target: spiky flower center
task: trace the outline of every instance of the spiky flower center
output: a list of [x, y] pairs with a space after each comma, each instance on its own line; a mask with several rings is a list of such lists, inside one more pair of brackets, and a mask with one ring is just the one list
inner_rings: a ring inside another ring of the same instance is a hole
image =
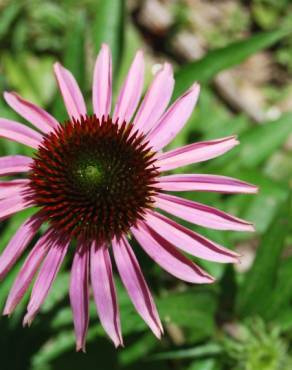
[[155, 165], [154, 153], [145, 140], [145, 136], [134, 129], [132, 125], [124, 123], [120, 125], [112, 122], [110, 118], [100, 120], [95, 116], [86, 116], [79, 119], [66, 122], [53, 132], [47, 135], [36, 153], [29, 177], [30, 181], [28, 197], [31, 203], [42, 208], [43, 214], [53, 227], [73, 237], [81, 237], [90, 240], [107, 241], [114, 237], [118, 238], [140, 219], [142, 219], [146, 209], [152, 207], [155, 190], [154, 184], [157, 172]]

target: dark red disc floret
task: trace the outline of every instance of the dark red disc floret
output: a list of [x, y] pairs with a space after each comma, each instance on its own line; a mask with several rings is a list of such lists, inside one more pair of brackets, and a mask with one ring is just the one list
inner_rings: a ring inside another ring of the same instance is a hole
[[156, 192], [154, 185], [156, 181], [157, 171], [154, 158], [155, 154], [145, 140], [145, 136], [136, 130], [133, 125], [125, 123], [120, 124], [112, 122], [110, 117], [99, 120], [96, 115], [82, 117], [78, 120], [67, 121], [56, 130], [45, 137], [35, 156], [29, 175], [30, 183], [27, 197], [32, 204], [41, 208], [45, 218], [53, 227], [70, 236], [87, 240], [108, 241], [115, 237], [119, 238], [123, 234], [128, 232], [129, 228], [144, 216], [146, 210], [153, 206], [153, 197]]

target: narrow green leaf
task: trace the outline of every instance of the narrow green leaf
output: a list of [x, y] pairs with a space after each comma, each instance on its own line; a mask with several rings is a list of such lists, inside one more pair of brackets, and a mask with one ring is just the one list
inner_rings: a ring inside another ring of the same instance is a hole
[[247, 274], [244, 282], [239, 291], [237, 306], [237, 310], [243, 317], [251, 314], [256, 314], [265, 315], [267, 308], [271, 303], [272, 292], [276, 287], [276, 282], [280, 257], [283, 249], [284, 241], [289, 229], [288, 226], [291, 219], [291, 205], [290, 201], [281, 206], [278, 214], [277, 214], [271, 227], [264, 236], [260, 245], [253, 265]]
[[119, 362], [124, 366], [128, 366], [134, 362], [143, 360], [147, 356], [150, 351], [154, 349], [157, 344], [157, 340], [156, 339], [151, 332], [147, 331], [147, 332], [140, 337], [140, 338], [135, 340], [135, 342], [130, 345], [127, 346], [123, 351], [119, 353]]
[[282, 311], [288, 307], [290, 307], [290, 303], [292, 296], [292, 257], [284, 261], [281, 265], [279, 269], [279, 273], [277, 279], [277, 283], [272, 293], [271, 302], [269, 308], [266, 312], [265, 317], [268, 319], [272, 319], [279, 314], [281, 315]]
[[244, 40], [235, 42], [223, 48], [211, 51], [204, 57], [198, 61], [190, 63], [181, 68], [176, 74], [176, 85], [174, 95], [174, 99], [178, 96], [191, 85], [194, 81], [198, 81], [202, 83], [205, 83], [211, 80], [215, 75], [221, 71], [232, 67], [239, 64], [252, 55], [263, 49], [270, 47], [285, 36], [290, 33], [290, 30], [285, 30], [281, 29], [275, 31], [260, 33]]
[[156, 301], [161, 318], [166, 323], [173, 323], [186, 329], [186, 335], [188, 335], [194, 340], [202, 340], [213, 334], [215, 328], [214, 317], [216, 306], [216, 296], [210, 290], [188, 289], [187, 291], [178, 293], [171, 293], [164, 297], [157, 298]]
[[166, 352], [160, 353], [155, 354], [149, 357], [149, 360], [163, 360], [178, 359], [197, 358], [201, 357], [206, 356], [216, 355], [222, 352], [222, 349], [220, 345], [216, 343], [215, 343], [210, 342], [206, 344], [201, 346], [197, 346], [193, 348], [186, 349], [182, 349], [175, 351]]
[[292, 130], [292, 113], [288, 113], [282, 115], [278, 120], [267, 123], [257, 127], [253, 128], [241, 136], [240, 140], [239, 153], [238, 159], [244, 166], [249, 168], [256, 167], [270, 157], [285, 141]]
[[121, 57], [124, 34], [124, 27], [123, 23], [124, 19], [124, 0], [99, 0], [97, 3], [95, 13], [94, 24], [93, 22], [92, 33], [93, 41], [96, 53], [98, 52], [102, 43], [108, 43], [112, 51], [114, 71], [116, 72], [118, 68]]
[[85, 86], [85, 48], [86, 20], [85, 13], [82, 11], [74, 14], [74, 18], [68, 28], [66, 37], [64, 55], [64, 65], [71, 71], [78, 82], [82, 91]]
[[221, 157], [216, 158], [208, 164], [208, 168], [210, 171], [214, 168], [222, 169], [222, 167], [227, 167], [228, 171], [238, 171], [238, 168], [243, 167], [250, 169], [256, 168], [270, 158], [283, 144], [288, 136], [292, 131], [292, 113], [285, 113], [278, 119], [274, 121], [268, 121], [259, 126], [253, 127], [250, 128], [241, 134], [239, 138], [240, 144], [235, 148]]
[[19, 2], [10, 2], [8, 6], [4, 6], [1, 10], [0, 25], [0, 39], [1, 39], [8, 33], [12, 26], [12, 22], [13, 22], [20, 12], [23, 5]]
[[208, 359], [204, 359], [193, 362], [189, 368], [187, 369], [190, 370], [218, 370], [219, 368], [219, 367], [216, 363], [216, 361], [212, 358]]

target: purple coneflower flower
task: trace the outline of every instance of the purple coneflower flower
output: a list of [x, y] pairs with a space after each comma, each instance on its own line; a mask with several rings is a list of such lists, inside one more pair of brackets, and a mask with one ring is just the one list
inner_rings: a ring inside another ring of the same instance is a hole
[[156, 76], [138, 108], [143, 86], [144, 65], [142, 52], [138, 50], [119, 95], [111, 116], [112, 84], [111, 54], [107, 45], [103, 45], [96, 61], [93, 82], [93, 115], [88, 115], [83, 97], [73, 75], [58, 63], [54, 64], [54, 72], [70, 118], [62, 125], [48, 113], [14, 93], [5, 93], [4, 97], [9, 106], [35, 126], [36, 130], [14, 121], [0, 118], [0, 136], [36, 149], [33, 158], [20, 155], [13, 155], [0, 158], [0, 176], [25, 173], [27, 178], [0, 182], [0, 218], [3, 220], [28, 207], [36, 206], [40, 210], [22, 224], [0, 257], [0, 279], [4, 277], [26, 249], [44, 222], [48, 229], [29, 252], [9, 294], [3, 314], [11, 314], [22, 298], [36, 275], [24, 320], [24, 324], [30, 324], [47, 296], [60, 268], [72, 240], [76, 240], [69, 290], [78, 350], [84, 350], [89, 317], [88, 310], [90, 283], [101, 323], [116, 346], [123, 345], [118, 304], [110, 254], [112, 253], [121, 279], [137, 311], [158, 338], [163, 331], [155, 304], [129, 241], [131, 235], [149, 256], [166, 271], [184, 281], [194, 283], [212, 283], [214, 279], [193, 262], [188, 259], [179, 250], [207, 260], [225, 263], [238, 261], [238, 254], [186, 228], [159, 212], [160, 210], [192, 223], [210, 228], [224, 230], [252, 231], [254, 227], [250, 223], [208, 206], [165, 193], [171, 191], [200, 191], [230, 193], [255, 193], [257, 189], [252, 185], [229, 177], [200, 174], [167, 175], [162, 177], [162, 172], [216, 157], [226, 152], [239, 143], [234, 136], [192, 144], [165, 152], [161, 151], [174, 138], [187, 122], [198, 99], [199, 87], [196, 83], [168, 108], [174, 85], [172, 67], [166, 63]]

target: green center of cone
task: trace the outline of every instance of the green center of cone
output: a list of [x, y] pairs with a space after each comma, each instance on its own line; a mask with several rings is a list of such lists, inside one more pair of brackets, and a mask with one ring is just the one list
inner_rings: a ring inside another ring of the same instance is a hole
[[98, 164], [88, 164], [84, 165], [80, 165], [76, 172], [79, 184], [88, 189], [88, 190], [96, 188], [102, 183], [104, 173], [103, 172], [101, 168]]
[[89, 165], [84, 169], [84, 173], [83, 175], [86, 181], [96, 184], [99, 183], [102, 177], [102, 173], [100, 169], [97, 166]]

